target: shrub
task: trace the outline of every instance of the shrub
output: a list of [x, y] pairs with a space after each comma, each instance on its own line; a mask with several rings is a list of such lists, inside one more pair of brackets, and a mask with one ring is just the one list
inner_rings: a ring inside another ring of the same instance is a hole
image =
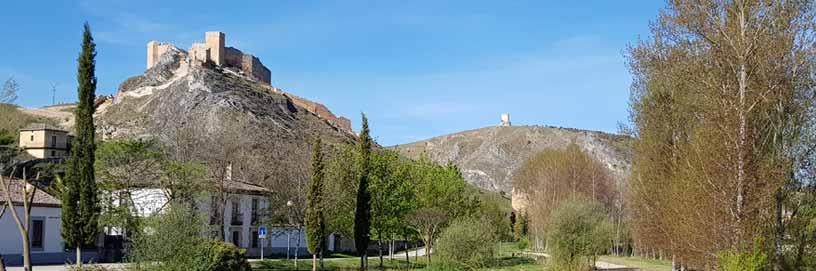
[[245, 256], [245, 250], [224, 242], [211, 240], [204, 242], [199, 245], [200, 251], [204, 253], [201, 256], [202, 262], [206, 262], [206, 265], [199, 270], [216, 271], [249, 271], [251, 268]]
[[143, 233], [134, 238], [132, 254], [128, 256], [131, 263], [127, 268], [136, 271], [214, 271], [251, 270], [245, 256], [245, 251], [234, 246], [220, 241], [211, 240], [203, 237], [204, 228], [202, 220], [196, 211], [181, 205], [171, 205], [163, 213], [147, 219]]
[[463, 218], [454, 221], [441, 235], [436, 244], [434, 253], [440, 261], [434, 264], [436, 269], [445, 270], [474, 270], [487, 266], [493, 259], [496, 254], [498, 243], [498, 238], [496, 235], [496, 226], [486, 219]]
[[759, 246], [755, 246], [752, 250], [744, 252], [730, 250], [718, 253], [718, 258], [720, 270], [727, 271], [756, 271], [763, 270], [767, 263], [767, 255], [761, 250]]
[[552, 270], [590, 270], [594, 262], [595, 256], [606, 251], [611, 243], [613, 235], [613, 227], [601, 205], [579, 197], [574, 197], [565, 202], [551, 214], [549, 227], [548, 246], [551, 255], [548, 266]]
[[526, 235], [516, 242], [516, 247], [519, 251], [523, 251], [529, 248], [530, 244], [529, 238]]

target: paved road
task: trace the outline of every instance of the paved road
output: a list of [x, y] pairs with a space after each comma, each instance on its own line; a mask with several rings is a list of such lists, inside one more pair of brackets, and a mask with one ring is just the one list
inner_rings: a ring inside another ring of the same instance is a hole
[[[594, 266], [598, 269], [602, 270], [607, 269], [620, 269], [627, 268], [627, 266], [609, 263], [608, 262], [596, 261]], [[530, 252], [526, 252], [525, 254], [544, 257], [548, 258], [551, 256], [550, 255], [543, 253]]]

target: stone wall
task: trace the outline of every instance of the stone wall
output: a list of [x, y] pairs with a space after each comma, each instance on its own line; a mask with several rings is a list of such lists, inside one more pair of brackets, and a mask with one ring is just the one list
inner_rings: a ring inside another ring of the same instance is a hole
[[226, 47], [225, 52], [224, 67], [232, 67], [237, 69], [253, 79], [267, 84], [271, 84], [271, 73], [268, 68], [265, 67], [258, 58], [252, 55], [244, 53], [236, 48], [230, 47]]

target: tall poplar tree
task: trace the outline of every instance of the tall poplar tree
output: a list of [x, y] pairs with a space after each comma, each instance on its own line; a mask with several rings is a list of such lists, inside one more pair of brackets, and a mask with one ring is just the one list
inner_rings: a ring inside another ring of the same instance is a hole
[[[805, 253], [813, 249], [798, 246], [793, 234], [786, 233], [784, 226], [801, 212], [785, 205], [781, 194], [792, 177], [808, 170], [794, 168], [802, 160], [795, 154], [801, 149], [812, 149], [813, 144], [802, 144], [798, 139], [804, 134], [813, 134], [807, 124], [813, 120], [816, 61], [816, 6], [813, 1], [727, 0], [672, 0], [651, 27], [652, 37], [631, 47], [628, 57], [633, 76], [631, 113], [636, 137], [632, 177], [629, 182], [627, 203], [630, 207], [637, 254], [664, 255], [676, 259], [682, 265], [698, 268], [716, 265], [718, 252], [727, 251], [747, 254], [756, 248], [755, 240], [775, 236], [774, 245], [768, 248], [775, 259], [800, 249]], [[787, 267], [778, 270], [793, 270], [797, 268]], [[804, 194], [794, 191], [793, 197]]]
[[95, 45], [87, 21], [84, 25], [82, 51], [78, 59], [78, 103], [75, 113], [75, 125], [76, 135], [72, 143], [71, 155], [67, 165], [62, 196], [62, 234], [66, 247], [76, 247], [76, 264], [81, 266], [81, 247], [93, 246], [97, 233], [97, 221], [99, 210], [97, 203], [97, 190], [94, 169], [94, 157], [95, 147], [93, 115], [95, 110], [94, 103], [97, 80], [95, 76], [95, 58], [96, 54]]
[[307, 245], [308, 250], [313, 256], [313, 270], [317, 270], [317, 257], [320, 256], [320, 269], [323, 270], [323, 254], [325, 250], [326, 240], [326, 228], [324, 214], [323, 188], [324, 176], [324, 159], [322, 149], [322, 143], [320, 137], [316, 135], [313, 151], [311, 170], [312, 179], [309, 189], [309, 194], [307, 200], [307, 209], [305, 217], [305, 221]]
[[362, 117], [362, 129], [359, 136], [360, 159], [359, 162], [359, 182], [357, 196], [355, 216], [354, 233], [356, 249], [360, 253], [361, 261], [361, 270], [367, 270], [367, 249], [370, 241], [371, 211], [370, 200], [371, 202], [371, 196], [368, 188], [372, 139], [370, 138], [367, 118], [363, 112]]

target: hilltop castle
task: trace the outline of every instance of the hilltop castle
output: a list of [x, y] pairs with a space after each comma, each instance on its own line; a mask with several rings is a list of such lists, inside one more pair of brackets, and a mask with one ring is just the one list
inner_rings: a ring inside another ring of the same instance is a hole
[[[212, 65], [224, 68], [231, 68], [248, 77], [267, 84], [271, 84], [271, 74], [269, 69], [262, 64], [260, 60], [256, 57], [231, 47], [225, 47], [225, 34], [222, 32], [205, 32], [205, 43], [194, 43], [189, 50], [187, 62], [193, 65]], [[147, 43], [147, 70], [158, 64], [161, 55], [175, 47], [171, 44], [151, 41]]]

